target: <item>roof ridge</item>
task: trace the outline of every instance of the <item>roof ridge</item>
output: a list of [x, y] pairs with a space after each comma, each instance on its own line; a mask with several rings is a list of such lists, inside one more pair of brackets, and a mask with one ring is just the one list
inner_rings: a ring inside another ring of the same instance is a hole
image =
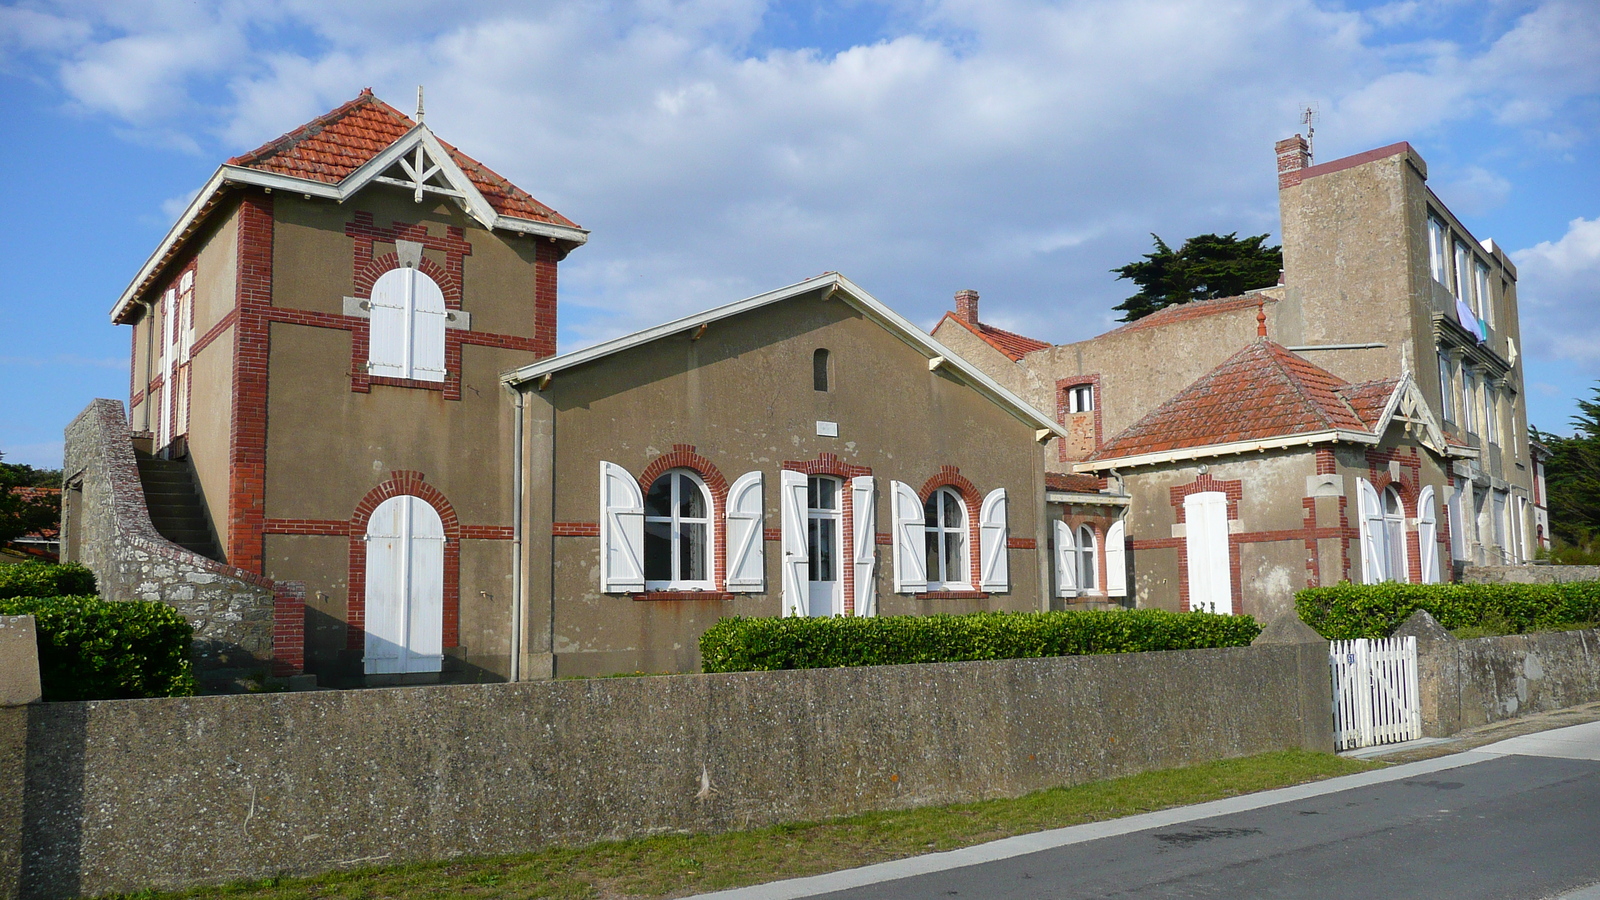
[[248, 166], [284, 149], [289, 146], [314, 136], [351, 113], [359, 106], [372, 105], [406, 123], [408, 130], [417, 124], [411, 118], [380, 99], [368, 87], [351, 100], [265, 143], [253, 150], [233, 157], [226, 161], [228, 165]]

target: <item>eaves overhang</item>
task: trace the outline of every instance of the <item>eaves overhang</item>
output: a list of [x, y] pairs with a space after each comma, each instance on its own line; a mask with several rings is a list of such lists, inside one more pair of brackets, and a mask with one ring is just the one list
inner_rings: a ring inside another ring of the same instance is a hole
[[1126, 469], [1211, 458], [1329, 443], [1346, 443], [1372, 446], [1380, 443], [1376, 434], [1340, 429], [1335, 429], [1274, 438], [1205, 445], [1144, 454], [1087, 461], [1074, 466], [1074, 472], [1088, 474], [1116, 469]]

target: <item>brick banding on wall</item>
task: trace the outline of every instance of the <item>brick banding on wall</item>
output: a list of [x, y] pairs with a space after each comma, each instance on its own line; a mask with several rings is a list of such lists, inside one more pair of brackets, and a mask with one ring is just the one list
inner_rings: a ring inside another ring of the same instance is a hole
[[600, 537], [600, 527], [598, 523], [582, 522], [554, 522], [552, 526], [552, 535], [558, 537]]
[[273, 196], [253, 193], [242, 196], [238, 214], [236, 278], [236, 325], [234, 335], [229, 452], [228, 543], [226, 553], [229, 563], [255, 573], [264, 572], [265, 468], [269, 342], [268, 324], [272, 299], [273, 227]]

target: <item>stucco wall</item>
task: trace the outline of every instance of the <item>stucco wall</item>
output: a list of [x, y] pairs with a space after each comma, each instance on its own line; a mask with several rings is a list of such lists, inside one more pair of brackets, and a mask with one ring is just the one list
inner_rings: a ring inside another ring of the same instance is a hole
[[[918, 490], [950, 465], [983, 496], [997, 487], [1007, 489], [1009, 537], [1046, 546], [1042, 518], [1043, 494], [1042, 454], [1033, 428], [944, 371], [929, 372], [926, 357], [847, 305], [811, 294], [712, 324], [696, 341], [689, 334], [661, 339], [555, 375], [546, 389], [527, 391], [529, 441], [550, 449], [535, 450], [525, 493], [531, 517], [526, 534], [536, 557], [528, 569], [529, 632], [557, 654], [557, 675], [697, 670], [699, 635], [723, 615], [775, 616], [781, 612], [780, 543], [765, 542], [766, 592], [713, 599], [642, 600], [599, 593], [598, 537], [550, 535], [549, 521], [599, 526], [599, 461], [611, 461], [638, 476], [677, 445], [692, 446], [730, 483], [749, 471], [763, 471], [766, 529], [780, 529], [779, 472], [784, 462], [808, 462], [833, 453], [841, 464], [869, 467], [877, 489], [876, 532], [891, 533], [890, 480], [903, 481]], [[983, 597], [940, 598], [894, 594], [891, 545], [878, 544], [876, 572], [879, 614], [923, 614], [991, 609], [1034, 610], [1044, 602], [1038, 549], [1009, 549], [1010, 590]], [[830, 391], [814, 391], [811, 362], [818, 347], [830, 350], [833, 372]], [[837, 423], [838, 437], [817, 436], [817, 421]]]
[[493, 854], [674, 831], [714, 832], [867, 811], [1019, 795], [1033, 790], [1290, 747], [1329, 751], [1328, 669], [1322, 644], [932, 665], [131, 701], [45, 704], [0, 712], [1, 771], [26, 765], [21, 875], [22, 897], [70, 897], [466, 854]]

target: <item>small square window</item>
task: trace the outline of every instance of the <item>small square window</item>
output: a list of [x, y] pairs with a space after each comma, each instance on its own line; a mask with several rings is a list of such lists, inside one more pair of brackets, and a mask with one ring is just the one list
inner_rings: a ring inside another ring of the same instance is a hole
[[1069, 413], [1075, 413], [1088, 412], [1094, 410], [1093, 385], [1080, 385], [1069, 388]]

